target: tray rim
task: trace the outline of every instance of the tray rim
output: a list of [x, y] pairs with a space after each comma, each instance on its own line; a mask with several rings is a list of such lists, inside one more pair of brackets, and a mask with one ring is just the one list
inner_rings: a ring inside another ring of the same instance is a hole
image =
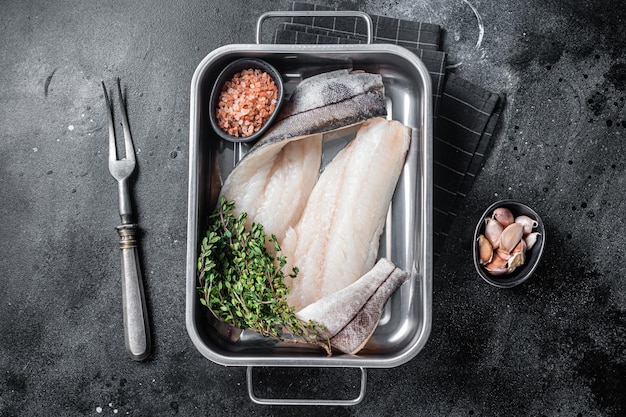
[[[198, 65], [191, 80], [190, 101], [188, 209], [186, 271], [186, 325], [187, 331], [194, 345], [203, 356], [218, 364], [226, 366], [345, 367], [390, 368], [399, 366], [413, 359], [424, 347], [430, 335], [432, 327], [432, 178], [432, 91], [430, 75], [420, 58], [405, 48], [394, 44], [371, 44], [305, 45], [265, 44], [230, 44], [215, 49], [205, 56]], [[426, 237], [423, 251], [415, 256], [416, 263], [420, 264], [421, 272], [419, 289], [424, 292], [424, 301], [419, 307], [424, 318], [423, 326], [413, 337], [414, 343], [397, 355], [384, 358], [374, 358], [342, 355], [327, 357], [282, 357], [273, 355], [243, 358], [223, 355], [211, 349], [203, 343], [194, 324], [196, 291], [197, 231], [198, 211], [196, 196], [198, 187], [197, 130], [199, 119], [196, 96], [202, 75], [213, 62], [228, 54], [260, 53], [265, 54], [284, 54], [290, 52], [301, 54], [335, 54], [380, 53], [396, 55], [402, 58], [420, 74], [420, 81], [424, 90], [420, 123], [420, 129], [425, 140], [420, 143], [420, 165], [426, 178], [426, 185], [420, 188], [422, 205], [420, 209], [423, 214], [419, 220], [420, 227]]]

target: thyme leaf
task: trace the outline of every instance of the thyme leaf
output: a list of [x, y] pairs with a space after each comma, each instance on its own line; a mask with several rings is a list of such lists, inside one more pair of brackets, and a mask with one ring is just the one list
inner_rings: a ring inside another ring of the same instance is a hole
[[[201, 248], [197, 266], [200, 298], [201, 303], [209, 309], [217, 319], [235, 327], [253, 330], [267, 337], [298, 343], [311, 343], [324, 348], [330, 354], [329, 340], [321, 341], [320, 333], [324, 331], [323, 327], [311, 321], [306, 323], [296, 317], [294, 308], [287, 303], [289, 288], [285, 283], [286, 276], [283, 270], [287, 262], [286, 257], [282, 254], [279, 243], [275, 235], [267, 236], [261, 224], [253, 222], [250, 228], [246, 227], [247, 213], [234, 214], [235, 201], [228, 201], [223, 196], [209, 217], [207, 231], [201, 242]], [[297, 267], [293, 267], [287, 274], [288, 279], [296, 279], [299, 271]]]

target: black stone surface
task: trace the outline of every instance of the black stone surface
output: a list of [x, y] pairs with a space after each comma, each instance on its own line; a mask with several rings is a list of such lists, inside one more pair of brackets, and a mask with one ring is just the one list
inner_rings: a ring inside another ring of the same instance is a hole
[[[193, 71], [204, 56], [221, 45], [253, 42], [256, 17], [265, 11], [289, 8], [287, 1], [39, 1], [6, 0], [0, 3], [0, 252], [0, 416], [106, 415], [387, 416], [620, 416], [626, 414], [626, 285], [624, 281], [626, 203], [623, 199], [626, 182], [626, 14], [618, 1], [471, 1], [484, 23], [484, 39], [477, 49], [478, 25], [468, 1], [344, 1], [325, 4], [441, 24], [445, 29], [445, 47], [460, 76], [507, 96], [507, 106], [485, 165], [452, 228], [433, 275], [433, 329], [427, 345], [415, 359], [398, 368], [368, 370], [367, 397], [358, 406], [322, 408], [257, 406], [248, 399], [244, 368], [227, 368], [210, 362], [196, 351], [185, 331], [185, 272], [189, 107], [190, 84]], [[107, 171], [106, 124], [100, 80], [111, 82], [119, 75], [127, 89], [129, 112], [140, 166], [132, 188], [141, 230], [141, 257], [153, 331], [154, 348], [151, 359], [139, 364], [126, 357], [123, 339], [115, 183]], [[549, 236], [543, 261], [533, 278], [515, 289], [503, 290], [488, 286], [474, 273], [471, 251], [472, 232], [478, 217], [490, 203], [503, 198], [514, 198], [534, 208], [543, 217]], [[289, 389], [321, 396], [342, 384], [354, 390], [359, 374], [347, 369], [345, 374], [277, 369], [259, 382], [273, 394]]]

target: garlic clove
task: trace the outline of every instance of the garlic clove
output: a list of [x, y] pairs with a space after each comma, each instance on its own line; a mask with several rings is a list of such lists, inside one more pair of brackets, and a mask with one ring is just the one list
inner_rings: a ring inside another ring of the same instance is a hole
[[514, 222], [514, 217], [511, 211], [505, 207], [501, 207], [494, 210], [492, 217], [500, 223], [505, 227], [509, 226], [510, 224]]
[[511, 252], [502, 248], [503, 247], [499, 247], [496, 251], [497, 256], [505, 260], [508, 260], [511, 256]]
[[515, 218], [515, 223], [517, 223], [522, 224], [524, 232], [525, 235], [531, 233], [533, 229], [537, 227], [539, 223], [528, 216], [524, 215], [522, 215]]
[[515, 247], [512, 252], [508, 260], [507, 267], [508, 273], [513, 272], [517, 267], [522, 265], [525, 263], [526, 255], [525, 256], [527, 246], [524, 239], [520, 239], [519, 243]]
[[505, 228], [498, 221], [492, 218], [485, 218], [485, 231], [484, 235], [492, 246], [494, 250], [498, 248], [500, 243], [500, 236]]
[[504, 274], [508, 272], [507, 264], [507, 260], [503, 259], [496, 253], [490, 262], [484, 266], [488, 273], [495, 276]]
[[523, 265], [525, 262], [525, 253], [524, 251], [520, 251], [512, 254], [508, 261], [507, 266], [507, 271], [508, 273], [512, 273], [517, 267]]
[[526, 250], [526, 245], [523, 239], [521, 239], [512, 251], [508, 251], [501, 245], [499, 249], [497, 251], [497, 255], [501, 258], [508, 261], [511, 264], [511, 260], [514, 256], [520, 252], [525, 252]]
[[503, 230], [500, 236], [500, 244], [499, 246], [504, 252], [511, 253], [513, 250], [519, 243], [523, 236], [523, 225], [519, 223], [512, 223]]
[[534, 233], [530, 233], [524, 237], [525, 242], [527, 246], [527, 250], [530, 250], [534, 245], [538, 239], [538, 238], [541, 234], [538, 232], [532, 232]]
[[507, 273], [508, 273], [508, 269], [506, 266], [502, 267], [492, 267], [490, 268], [487, 266], [485, 267], [490, 275], [496, 276], [503, 275]]
[[493, 249], [491, 244], [488, 240], [483, 234], [478, 237], [478, 242], [480, 262], [481, 265], [484, 265], [490, 262], [493, 256]]
[[524, 239], [520, 239], [520, 240], [513, 250], [512, 253], [513, 254], [520, 252], [526, 252], [527, 248], [527, 245]]

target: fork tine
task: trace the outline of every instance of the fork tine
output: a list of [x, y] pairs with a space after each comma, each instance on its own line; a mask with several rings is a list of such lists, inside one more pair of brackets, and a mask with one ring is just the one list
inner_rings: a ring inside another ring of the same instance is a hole
[[102, 85], [105, 99], [106, 103], [106, 107], [108, 119], [109, 137], [109, 160], [113, 161], [117, 160], [117, 157], [115, 141], [115, 132], [113, 119], [112, 108], [112, 104], [109, 98], [104, 82], [102, 80]]
[[117, 78], [117, 84], [120, 102], [121, 104], [122, 119], [124, 136], [125, 146], [125, 156], [127, 160], [135, 161], [135, 154], [134, 147], [130, 130], [129, 125], [126, 108], [126, 103], [123, 96], [119, 78]]

